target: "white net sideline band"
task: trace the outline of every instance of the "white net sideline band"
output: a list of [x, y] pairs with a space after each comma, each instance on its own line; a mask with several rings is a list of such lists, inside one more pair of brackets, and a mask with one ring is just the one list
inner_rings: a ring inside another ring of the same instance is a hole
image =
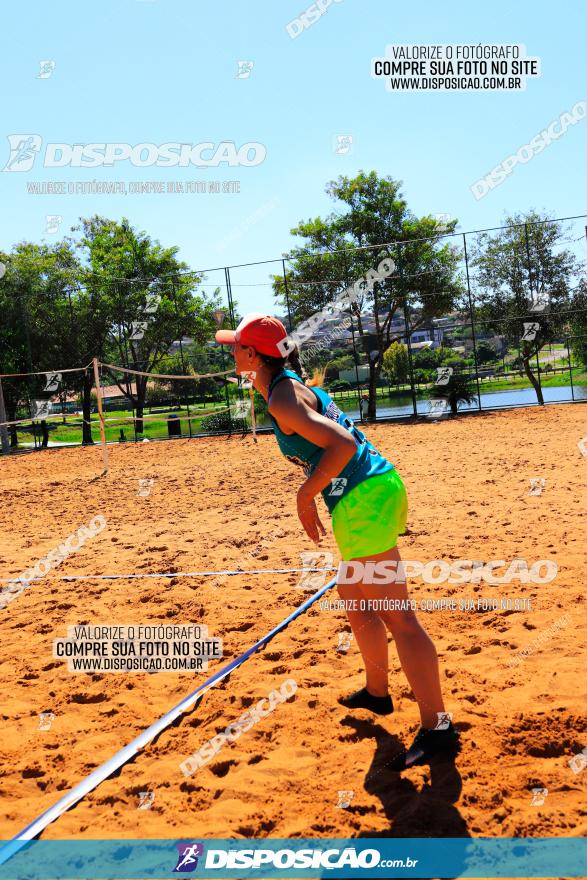
[[[202, 374], [180, 375], [162, 374], [132, 370], [132, 369], [99, 362], [99, 366], [113, 370], [128, 373], [135, 375], [151, 377], [155, 379], [159, 378], [183, 380], [196, 380], [204, 378], [211, 378], [217, 376], [225, 376], [235, 371], [232, 369], [225, 371]], [[7, 378], [14, 378], [52, 374], [58, 374], [80, 372], [85, 372], [92, 368], [92, 362], [85, 367], [75, 368], [61, 368], [53, 370], [42, 370], [24, 373], [0, 373], [0, 379]]]
[[[277, 574], [311, 572], [322, 572], [337, 571], [336, 567], [329, 566], [323, 568], [317, 567], [301, 568], [265, 569], [246, 570], [242, 569], [215, 571], [173, 572], [153, 573], [139, 573], [121, 574], [57, 575], [32, 578], [26, 583], [32, 583], [38, 581], [73, 581], [103, 579], [132, 579], [155, 578], [201, 577], [216, 576], [229, 576], [273, 573]], [[9, 578], [0, 578], [0, 583], [20, 583], [19, 576]]]
[[205, 693], [232, 673], [255, 653], [266, 646], [275, 636], [305, 611], [336, 584], [336, 576], [311, 596], [269, 632], [240, 655], [221, 668], [127, 745], [116, 753], [63, 796], [54, 804], [34, 819], [14, 837], [0, 849], [0, 865], [7, 861], [53, 822], [130, 760], [177, 719], [191, 708], [199, 705]]
[[19, 373], [7, 374], [0, 373], [0, 380], [4, 378], [14, 378], [32, 376], [37, 376], [51, 374], [58, 374], [78, 372], [85, 372], [92, 367], [91, 362], [88, 366], [81, 368], [65, 368], [57, 370], [44, 370], [25, 373]]
[[139, 376], [157, 379], [161, 378], [175, 380], [196, 380], [204, 378], [212, 378], [218, 376], [226, 376], [234, 372], [234, 368], [221, 372], [217, 372], [202, 374], [182, 375], [160, 374], [151, 372], [139, 371], [128, 368], [122, 367], [101, 362], [98, 362], [100, 367], [103, 368]]

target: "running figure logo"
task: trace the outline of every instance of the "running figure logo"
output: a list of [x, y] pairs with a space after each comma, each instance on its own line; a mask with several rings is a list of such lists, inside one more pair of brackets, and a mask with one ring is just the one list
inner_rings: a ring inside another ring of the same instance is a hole
[[155, 482], [153, 478], [139, 478], [138, 481], [139, 487], [137, 495], [141, 497], [149, 497], [151, 489], [154, 483]]
[[443, 398], [439, 398], [435, 399], [431, 398], [429, 401], [430, 407], [429, 411], [426, 414], [427, 417], [433, 418], [437, 418], [442, 416], [446, 414], [448, 409], [448, 401]]
[[237, 400], [231, 408], [231, 413], [235, 419], [245, 419], [250, 416], [251, 412], [251, 400]]
[[536, 295], [533, 291], [530, 296], [531, 305], [529, 310], [532, 312], [539, 312], [543, 311], [548, 305], [548, 299], [543, 292], [537, 292]]
[[347, 483], [348, 482], [346, 478], [337, 477], [332, 479], [332, 487], [329, 493], [330, 496], [341, 496], [343, 493]]
[[336, 135], [334, 145], [334, 152], [338, 155], [347, 155], [352, 152], [353, 142], [353, 135]]
[[46, 223], [45, 234], [56, 234], [59, 230], [60, 225], [62, 221], [62, 215], [46, 215]]
[[587, 747], [582, 749], [582, 752], [578, 753], [568, 760], [568, 766], [572, 769], [573, 773], [578, 774], [587, 766]]
[[137, 808], [143, 810], [150, 810], [155, 798], [155, 793], [151, 791], [139, 791], [139, 803]]
[[192, 843], [188, 844], [176, 844], [179, 854], [176, 866], [173, 870], [175, 872], [190, 872], [194, 871], [198, 864], [198, 859], [204, 854], [204, 848], [203, 844], [197, 843]]
[[[333, 554], [328, 551], [323, 552], [319, 551], [302, 551], [300, 554], [302, 568], [315, 568], [328, 567], [332, 568], [333, 564]], [[314, 590], [319, 589], [326, 583], [327, 571], [312, 572], [304, 571], [297, 586], [298, 589]]]
[[254, 66], [254, 61], [239, 60], [241, 61], [237, 61], [238, 69], [236, 76], [236, 78], [243, 79], [248, 79], [251, 73]]
[[441, 713], [437, 713], [438, 720], [434, 730], [444, 730], [448, 729], [452, 721], [452, 713]]
[[50, 413], [50, 400], [33, 400], [30, 405], [31, 411], [31, 418], [34, 420], [43, 420], [49, 417]]
[[40, 68], [37, 78], [45, 79], [50, 78], [55, 68], [56, 64], [54, 60], [42, 60], [39, 62]]
[[353, 634], [346, 631], [338, 632], [338, 644], [336, 650], [342, 653], [347, 653], [350, 648], [351, 641], [353, 638]]
[[131, 323], [131, 332], [129, 337], [129, 341], [140, 341], [144, 336], [148, 325], [148, 321], [136, 321]]
[[444, 232], [450, 227], [447, 225], [451, 223], [451, 218], [450, 214], [444, 213], [438, 213], [433, 215], [435, 222], [435, 233], [440, 234]]
[[548, 794], [548, 789], [544, 788], [532, 788], [532, 796], [531, 805], [536, 806], [543, 805]]
[[437, 367], [437, 372], [436, 385], [447, 385], [453, 373], [453, 367]]
[[524, 322], [524, 332], [521, 338], [521, 341], [533, 341], [540, 330], [540, 322], [534, 322], [530, 323]]
[[39, 715], [39, 725], [38, 730], [47, 731], [51, 729], [52, 722], [54, 721], [56, 716], [53, 712], [41, 712]]
[[42, 142], [42, 138], [38, 135], [8, 135], [8, 137], [11, 153], [9, 159], [3, 171], [11, 171], [20, 172], [29, 171], [32, 169], [36, 155], [40, 150]]
[[354, 796], [354, 790], [338, 790], [338, 799], [337, 808], [345, 809], [349, 807]]
[[45, 386], [42, 391], [52, 392], [57, 391], [62, 380], [62, 373], [58, 372], [45, 372], [46, 382]]

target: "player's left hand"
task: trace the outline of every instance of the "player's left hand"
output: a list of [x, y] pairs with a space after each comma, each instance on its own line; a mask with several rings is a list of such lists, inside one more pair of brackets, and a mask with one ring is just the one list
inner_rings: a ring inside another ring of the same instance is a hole
[[297, 507], [299, 519], [307, 534], [314, 543], [319, 544], [321, 539], [322, 535], [326, 535], [326, 530], [320, 519], [314, 497], [307, 492], [302, 485], [297, 494]]

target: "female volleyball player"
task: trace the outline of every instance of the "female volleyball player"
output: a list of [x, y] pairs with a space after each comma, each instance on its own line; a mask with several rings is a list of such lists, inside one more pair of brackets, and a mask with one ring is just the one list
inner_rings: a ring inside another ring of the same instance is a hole
[[[266, 401], [279, 447], [286, 457], [304, 468], [307, 477], [297, 492], [297, 513], [307, 534], [317, 545], [326, 532], [318, 513], [314, 497], [320, 492], [332, 517], [333, 532], [343, 560], [365, 562], [400, 561], [396, 538], [406, 530], [407, 492], [394, 466], [382, 456], [323, 389], [305, 386], [296, 350], [283, 359], [278, 344], [288, 336], [284, 325], [273, 317], [249, 313], [234, 331], [222, 329], [216, 333], [216, 342], [231, 345], [237, 373], [252, 372], [254, 386]], [[440, 685], [437, 656], [434, 645], [411, 608], [401, 567], [391, 583], [342, 583], [337, 586], [342, 600], [399, 600], [387, 603], [375, 601], [362, 603], [367, 610], [358, 610], [359, 601], [345, 611], [366, 666], [366, 687], [338, 701], [349, 709], [366, 709], [384, 716], [394, 711], [388, 688], [388, 657], [387, 626], [395, 641], [400, 661], [419, 706], [422, 726], [411, 746], [394, 761], [394, 770], [425, 763], [435, 752], [458, 749], [458, 734], [444, 709]], [[381, 603], [399, 610], [378, 610]]]

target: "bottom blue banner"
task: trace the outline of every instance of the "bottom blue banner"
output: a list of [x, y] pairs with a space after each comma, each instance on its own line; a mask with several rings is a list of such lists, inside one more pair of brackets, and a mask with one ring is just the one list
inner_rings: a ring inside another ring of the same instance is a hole
[[59, 880], [79, 878], [122, 880], [134, 878], [168, 878], [187, 875], [197, 878], [310, 878], [450, 878], [463, 877], [486, 878], [586, 878], [587, 838], [462, 838], [258, 839], [204, 839], [195, 837], [175, 840], [136, 840], [14, 841], [0, 842], [0, 880]]

